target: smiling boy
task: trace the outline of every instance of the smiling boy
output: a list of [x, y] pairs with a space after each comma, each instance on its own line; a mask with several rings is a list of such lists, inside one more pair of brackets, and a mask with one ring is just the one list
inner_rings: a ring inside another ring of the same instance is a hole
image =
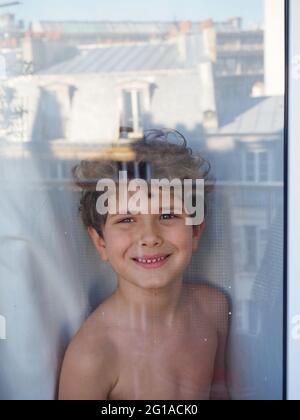
[[[87, 320], [72, 341], [65, 355], [60, 380], [59, 399], [131, 400], [195, 400], [228, 398], [225, 377], [225, 354], [228, 325], [228, 304], [224, 295], [218, 290], [202, 285], [184, 283], [183, 274], [198, 246], [205, 224], [190, 226], [186, 224], [187, 213], [175, 214], [174, 209], [175, 204], [174, 193], [171, 197], [171, 211], [165, 213], [163, 208], [156, 214], [115, 214], [99, 215], [96, 210], [96, 203], [100, 193], [85, 181], [89, 179], [114, 178], [117, 167], [113, 162], [94, 161], [83, 162], [74, 169], [76, 184], [82, 187], [81, 213], [83, 221], [101, 259], [111, 265], [117, 276], [118, 286], [112, 296], [102, 303]], [[208, 179], [207, 163], [199, 156], [194, 156], [184, 140], [182, 146], [168, 143], [168, 136], [159, 130], [155, 136], [151, 130], [151, 141], [146, 136], [143, 142], [134, 144], [137, 162], [150, 162], [157, 179]]]

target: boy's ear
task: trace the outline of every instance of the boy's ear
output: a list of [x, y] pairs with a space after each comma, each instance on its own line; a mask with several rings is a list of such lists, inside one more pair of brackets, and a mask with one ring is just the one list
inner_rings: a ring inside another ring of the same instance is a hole
[[203, 221], [203, 223], [194, 227], [193, 232], [193, 251], [197, 251], [198, 247], [198, 243], [203, 233], [205, 226], [205, 221]]
[[105, 242], [104, 240], [93, 227], [88, 227], [88, 233], [98, 252], [98, 253], [103, 261], [108, 261], [108, 257], [107, 255]]

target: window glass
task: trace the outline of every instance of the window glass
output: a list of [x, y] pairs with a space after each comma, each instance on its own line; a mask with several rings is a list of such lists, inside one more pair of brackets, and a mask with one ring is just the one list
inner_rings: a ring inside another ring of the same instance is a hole
[[[21, 4], [0, 3], [0, 175], [2, 198], [0, 209], [0, 399], [53, 399], [57, 398], [128, 399], [283, 399], [283, 255], [284, 67], [284, 0], [248, 0], [244, 1], [194, 0], [164, 2], [153, 0], [148, 4], [134, 0], [102, 2], [91, 0], [68, 2], [27, 0]], [[205, 200], [204, 216], [193, 226], [186, 224], [187, 216], [162, 208], [155, 214], [120, 214], [104, 219], [99, 211], [96, 186], [99, 179], [110, 179], [116, 187], [116, 175], [121, 170], [131, 179], [149, 180], [156, 178], [200, 180], [203, 190], [192, 190], [194, 199]], [[74, 344], [74, 359], [66, 362], [66, 350], [80, 328], [79, 345]], [[78, 353], [87, 379], [87, 387], [80, 388], [79, 372]], [[99, 367], [100, 377], [95, 377], [97, 369], [85, 370], [89, 363]], [[92, 355], [95, 348], [104, 350], [95, 360]]]

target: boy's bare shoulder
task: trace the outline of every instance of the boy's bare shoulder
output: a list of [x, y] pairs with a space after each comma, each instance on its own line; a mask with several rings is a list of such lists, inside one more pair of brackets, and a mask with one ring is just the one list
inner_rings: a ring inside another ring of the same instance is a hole
[[186, 287], [193, 294], [194, 300], [199, 306], [199, 308], [204, 315], [212, 321], [215, 325], [219, 326], [228, 320], [229, 310], [229, 302], [227, 296], [221, 291], [217, 288], [201, 284], [186, 283]]
[[106, 399], [110, 391], [113, 387], [118, 378], [117, 365], [117, 351], [113, 342], [110, 338], [109, 329], [106, 321], [102, 314], [104, 309], [107, 309], [107, 304], [102, 304], [95, 310], [85, 322], [78, 332], [74, 337], [69, 345], [64, 358], [61, 374], [59, 396], [62, 399]]
[[195, 283], [184, 283], [185, 287], [190, 290], [197, 296], [198, 296], [201, 302], [204, 303], [213, 304], [217, 303], [222, 305], [228, 303], [228, 299], [225, 294], [225, 293], [215, 287], [206, 285], [205, 284]]

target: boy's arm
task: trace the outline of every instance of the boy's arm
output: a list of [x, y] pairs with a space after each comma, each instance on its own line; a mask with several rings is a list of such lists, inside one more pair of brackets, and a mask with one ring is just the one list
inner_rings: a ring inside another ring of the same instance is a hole
[[226, 377], [225, 357], [227, 344], [228, 330], [229, 309], [229, 305], [227, 299], [224, 294], [216, 290], [216, 297], [213, 305], [211, 306], [215, 308], [214, 312], [215, 324], [217, 329], [218, 339], [218, 346], [215, 360], [213, 381], [212, 382], [210, 400], [229, 400], [230, 398], [227, 386]]
[[75, 339], [71, 344], [68, 349], [65, 356], [62, 367], [59, 386], [59, 400], [104, 400], [108, 399], [109, 394], [116, 382], [116, 378], [114, 370], [116, 365], [113, 359], [114, 351], [108, 343], [99, 341], [97, 351], [88, 347], [82, 340]]
[[224, 294], [218, 290], [212, 287], [202, 286], [200, 295], [201, 297], [201, 305], [206, 315], [209, 319], [216, 330], [217, 333], [218, 343], [214, 366], [214, 372], [211, 387], [210, 399], [215, 400], [225, 400], [229, 399], [229, 395], [226, 382], [225, 354], [226, 352], [228, 330], [229, 308], [228, 300]]

